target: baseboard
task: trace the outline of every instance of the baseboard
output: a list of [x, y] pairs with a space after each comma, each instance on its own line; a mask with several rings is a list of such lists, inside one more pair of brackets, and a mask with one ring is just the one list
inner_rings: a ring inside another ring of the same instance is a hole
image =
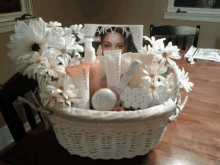
[[[14, 142], [14, 140], [11, 134], [7, 125], [6, 125], [0, 129], [0, 151], [1, 151]], [[28, 122], [27, 121], [24, 125], [24, 127], [27, 133], [30, 129], [31, 131], [31, 128]], [[37, 125], [41, 120], [38, 114], [37, 116], [36, 114], [35, 118]]]

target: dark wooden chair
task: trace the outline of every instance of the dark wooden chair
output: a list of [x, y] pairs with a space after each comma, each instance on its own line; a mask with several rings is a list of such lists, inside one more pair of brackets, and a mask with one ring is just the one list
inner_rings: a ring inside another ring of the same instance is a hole
[[[181, 49], [184, 50], [186, 49], [187, 38], [191, 36], [192, 37], [194, 37], [193, 46], [196, 47], [197, 47], [199, 35], [200, 33], [200, 27], [198, 24], [196, 27], [182, 26], [169, 26], [171, 25], [159, 26], [155, 27], [152, 23], [150, 26], [150, 37], [158, 35], [163, 37], [168, 38], [167, 42], [172, 41], [172, 43], [179, 46], [178, 44], [180, 43], [179, 40], [182, 39], [182, 44]], [[174, 43], [173, 41], [174, 38]]]
[[111, 160], [102, 160], [100, 159], [96, 160], [86, 157], [81, 157], [77, 155], [71, 155], [65, 148], [60, 145], [52, 128], [46, 130], [43, 121], [44, 121], [39, 113], [38, 114], [42, 121], [41, 124], [36, 125], [36, 122], [33, 111], [30, 109], [29, 105], [22, 103], [25, 109], [27, 119], [31, 127], [31, 131], [26, 132], [22, 123], [13, 104], [14, 101], [17, 100], [18, 96], [22, 96], [31, 90], [34, 90], [37, 85], [37, 81], [32, 79], [28, 79], [27, 76], [22, 76], [19, 72], [10, 79], [7, 82], [0, 86], [0, 108], [1, 112], [10, 131], [15, 141], [15, 143], [7, 147], [7, 148], [0, 152], [0, 164], [27, 165], [43, 165], [47, 164], [60, 165], [60, 164], [65, 165], [74, 164], [74, 162], [80, 162], [80, 164], [112, 165], [112, 164], [119, 165], [125, 164], [128, 165], [137, 165], [151, 163], [156, 155], [152, 151], [145, 155], [136, 157], [131, 159]]
[[[31, 90], [34, 90], [37, 85], [38, 85], [36, 80], [30, 79], [29, 80], [27, 76], [23, 76], [19, 73], [17, 73], [5, 83], [4, 84], [0, 86], [0, 110], [5, 121], [15, 142], [21, 141], [22, 139], [26, 134], [26, 132], [21, 120], [20, 119], [16, 110], [14, 106], [13, 107], [13, 102], [17, 100], [18, 96], [22, 96], [22, 97], [28, 92]], [[33, 129], [37, 127], [37, 126], [34, 114], [32, 110], [28, 104], [23, 104], [25, 111], [27, 119], [32, 130]], [[43, 122], [42, 117], [39, 112], [38, 114]]]

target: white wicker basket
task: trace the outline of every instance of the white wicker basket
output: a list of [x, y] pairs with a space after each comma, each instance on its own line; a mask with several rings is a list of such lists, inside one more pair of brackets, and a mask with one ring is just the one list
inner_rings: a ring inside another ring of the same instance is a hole
[[[157, 145], [161, 140], [169, 122], [173, 120], [178, 114], [177, 103], [173, 100], [178, 97], [179, 83], [179, 78], [177, 72], [178, 67], [176, 64], [173, 68], [175, 76], [175, 85], [171, 92], [172, 98], [160, 105], [152, 107], [147, 109], [134, 111], [115, 112], [109, 111], [98, 111], [85, 109], [67, 108], [65, 109], [65, 113], [55, 113], [49, 116], [50, 121], [53, 123], [53, 128], [60, 144], [69, 151], [70, 154], [79, 155], [83, 157], [89, 157], [93, 159], [111, 159], [132, 158], [138, 155], [143, 155], [147, 153]], [[180, 94], [177, 102], [180, 103]]]
[[171, 92], [170, 98], [162, 104], [144, 110], [128, 111], [117, 112], [111, 111], [100, 111], [84, 109], [70, 108], [72, 107], [66, 108], [63, 111], [55, 110], [52, 114], [48, 115], [49, 119], [53, 126], [57, 138], [60, 144], [70, 152], [68, 153], [85, 157], [89, 157], [93, 159], [113, 159], [132, 158], [138, 155], [143, 155], [147, 153], [157, 145], [161, 140], [167, 127], [168, 123], [175, 119], [183, 108], [187, 100], [187, 97], [181, 106], [181, 99], [179, 91], [179, 77], [177, 73], [178, 66], [174, 64], [173, 70], [175, 75], [174, 86]]
[[174, 102], [171, 99], [161, 105], [148, 109], [135, 111], [115, 112], [108, 111], [104, 114], [98, 111], [85, 110], [81, 110], [72, 109], [71, 113], [76, 115], [73, 117], [62, 115], [49, 115], [49, 119], [53, 124], [53, 128], [60, 144], [69, 151], [70, 154], [79, 155], [83, 157], [89, 157], [93, 159], [111, 159], [132, 158], [138, 155], [144, 155], [156, 146], [161, 140], [166, 129], [166, 127], [169, 122], [169, 118], [173, 113], [176, 106]]

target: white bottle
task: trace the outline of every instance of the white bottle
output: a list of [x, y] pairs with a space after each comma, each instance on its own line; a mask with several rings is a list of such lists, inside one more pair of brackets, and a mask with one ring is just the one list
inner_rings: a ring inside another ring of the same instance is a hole
[[85, 41], [85, 54], [84, 60], [85, 58], [85, 63], [89, 63], [90, 64], [89, 77], [89, 83], [90, 103], [93, 96], [96, 92], [97, 91], [102, 88], [103, 85], [102, 84], [101, 69], [99, 60], [96, 59], [95, 50], [92, 46], [92, 43], [93, 39], [91, 38], [86, 38]]
[[95, 50], [92, 46], [92, 43], [93, 39], [91, 38], [86, 38], [85, 41], [85, 54], [84, 55], [85, 63], [94, 63], [96, 60]]

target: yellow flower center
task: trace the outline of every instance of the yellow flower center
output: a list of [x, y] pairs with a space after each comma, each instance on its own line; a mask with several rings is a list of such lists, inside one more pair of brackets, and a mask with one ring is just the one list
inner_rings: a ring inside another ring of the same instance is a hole
[[39, 64], [41, 61], [41, 59], [39, 59], [35, 62]]
[[62, 54], [66, 53], [66, 49], [62, 49], [61, 51], [60, 49], [61, 53], [64, 53]]
[[156, 90], [156, 86], [153, 84], [150, 85], [151, 90]]
[[48, 24], [49, 29], [50, 28], [53, 28], [55, 26], [51, 24]]
[[62, 87], [61, 85], [59, 89], [63, 91], [64, 89], [63, 85]]
[[154, 74], [150, 74], [150, 77], [153, 78], [156, 76]]
[[52, 65], [51, 64], [50, 69], [54, 69], [56, 67]]
[[170, 55], [166, 52], [162, 52], [164, 53], [162, 54], [163, 58], [166, 58]]

